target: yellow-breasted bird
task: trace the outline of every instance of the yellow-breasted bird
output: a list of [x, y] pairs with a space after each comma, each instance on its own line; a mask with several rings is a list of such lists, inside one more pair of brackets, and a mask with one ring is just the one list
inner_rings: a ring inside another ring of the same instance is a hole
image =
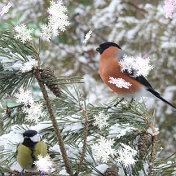
[[40, 156], [45, 157], [47, 154], [47, 146], [43, 141], [42, 143], [41, 138], [37, 131], [33, 130], [28, 130], [23, 133], [23, 137], [24, 139], [22, 143], [18, 145], [17, 152], [17, 161], [23, 170], [26, 169], [30, 169], [34, 168], [34, 161], [37, 160], [39, 155], [42, 155]]

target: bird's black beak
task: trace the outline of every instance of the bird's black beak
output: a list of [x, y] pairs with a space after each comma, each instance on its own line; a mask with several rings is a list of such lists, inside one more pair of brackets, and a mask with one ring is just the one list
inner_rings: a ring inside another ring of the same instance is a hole
[[100, 47], [99, 47], [95, 49], [97, 50], [96, 51], [100, 53]]

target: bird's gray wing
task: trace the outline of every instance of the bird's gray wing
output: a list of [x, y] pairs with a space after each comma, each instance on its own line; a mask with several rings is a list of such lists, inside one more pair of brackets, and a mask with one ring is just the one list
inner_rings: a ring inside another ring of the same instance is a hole
[[[136, 76], [135, 71], [136, 70], [132, 70], [132, 72], [127, 71], [129, 70], [124, 70], [123, 73], [127, 75], [133, 79], [139, 82], [146, 87], [147, 90], [158, 98], [171, 106], [176, 109], [176, 106], [175, 106], [163, 98], [161, 96], [158, 92], [153, 89], [151, 85], [144, 76], [140, 75], [141, 76]], [[123, 50], [119, 49], [118, 55], [117, 57], [118, 61], [122, 60], [125, 54], [125, 52]]]
[[[127, 69], [122, 72], [127, 75], [133, 79], [139, 82], [148, 88], [153, 89], [151, 85], [144, 76], [140, 75], [141, 76], [136, 76], [135, 71], [136, 70], [132, 70], [130, 73]], [[125, 55], [125, 52], [121, 49], [119, 49], [117, 57], [118, 62], [119, 61], [121, 61]]]

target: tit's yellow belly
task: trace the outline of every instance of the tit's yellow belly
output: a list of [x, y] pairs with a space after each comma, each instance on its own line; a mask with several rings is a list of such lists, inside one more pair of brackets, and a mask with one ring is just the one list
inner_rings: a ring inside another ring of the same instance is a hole
[[[32, 152], [30, 148], [25, 146], [26, 145], [20, 144], [18, 147], [17, 161], [22, 168], [25, 169], [31, 169], [34, 162], [34, 159], [32, 157]], [[43, 142], [41, 141], [37, 143], [34, 147], [33, 155], [37, 161], [39, 155], [42, 155], [40, 156], [45, 157], [47, 154], [47, 145]]]
[[21, 167], [21, 168], [26, 169], [30, 169], [32, 168], [33, 160], [32, 155], [31, 157], [32, 151], [30, 149], [22, 144], [21, 143], [18, 147], [17, 161]]

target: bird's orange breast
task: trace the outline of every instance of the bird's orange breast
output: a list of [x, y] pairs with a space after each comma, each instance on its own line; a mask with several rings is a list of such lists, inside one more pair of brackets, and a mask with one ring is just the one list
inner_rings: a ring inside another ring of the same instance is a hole
[[[138, 82], [122, 72], [121, 73], [121, 69], [118, 60], [114, 59], [114, 55], [113, 57], [105, 55], [102, 54], [100, 57], [100, 65], [99, 70], [100, 76], [104, 83], [108, 86], [114, 91], [118, 94], [131, 94], [136, 92], [140, 89], [142, 85]], [[118, 87], [114, 84], [109, 83], [109, 79], [110, 77], [117, 78], [121, 78], [125, 80], [125, 81], [130, 83], [132, 85], [128, 87], [130, 88], [128, 89], [123, 87], [121, 88]]]

